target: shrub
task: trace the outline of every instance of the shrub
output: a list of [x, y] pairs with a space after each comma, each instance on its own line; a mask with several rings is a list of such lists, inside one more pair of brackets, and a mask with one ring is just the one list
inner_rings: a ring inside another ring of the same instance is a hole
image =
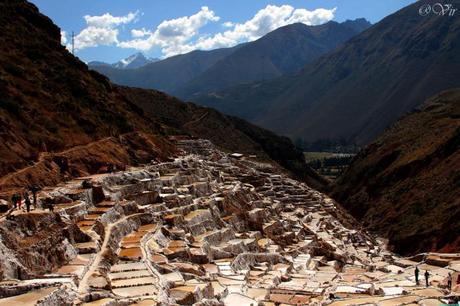
[[7, 111], [7, 112], [16, 116], [19, 116], [21, 112], [21, 105], [20, 107], [19, 103], [15, 102], [10, 99], [4, 99], [0, 101], [0, 107]]

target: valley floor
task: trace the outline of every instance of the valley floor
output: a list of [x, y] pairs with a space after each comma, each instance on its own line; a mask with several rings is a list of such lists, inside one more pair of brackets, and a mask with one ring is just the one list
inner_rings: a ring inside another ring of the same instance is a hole
[[[125, 171], [76, 179], [41, 191], [40, 202], [53, 204], [54, 214], [39, 207], [31, 212], [13, 211], [0, 218], [0, 266], [1, 270], [0, 305], [247, 305], [439, 305], [460, 296], [460, 254], [422, 254], [409, 258], [403, 258], [388, 251], [384, 243], [361, 229], [358, 223], [327, 196], [279, 173], [269, 165], [232, 157], [215, 149], [210, 142], [202, 140], [180, 140], [178, 145], [185, 153], [171, 162], [158, 163]], [[414, 270], [417, 264], [420, 270], [420, 284], [415, 283]], [[453, 279], [452, 291], [447, 289], [447, 277], [450, 272]], [[430, 272], [429, 285], [425, 286], [424, 271]]]

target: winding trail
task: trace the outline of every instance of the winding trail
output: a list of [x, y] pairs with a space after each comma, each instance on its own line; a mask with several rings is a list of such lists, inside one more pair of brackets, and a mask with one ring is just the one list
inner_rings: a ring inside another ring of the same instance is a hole
[[108, 248], [108, 244], [112, 235], [113, 228], [132, 217], [136, 215], [141, 215], [139, 214], [132, 214], [134, 215], [125, 216], [119, 220], [113, 223], [108, 224], [105, 229], [106, 231], [103, 243], [99, 251], [96, 255], [90, 266], [82, 279], [79, 284], [78, 289], [78, 294], [82, 295], [88, 292], [88, 281], [91, 276], [96, 270], [100, 265], [102, 259], [102, 255]]

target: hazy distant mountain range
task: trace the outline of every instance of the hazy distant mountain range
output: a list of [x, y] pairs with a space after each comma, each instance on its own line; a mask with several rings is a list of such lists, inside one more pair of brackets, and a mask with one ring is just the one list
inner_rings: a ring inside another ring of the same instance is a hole
[[117, 69], [134, 69], [139, 68], [148, 64], [151, 63], [159, 61], [159, 59], [157, 58], [150, 58], [146, 57], [143, 53], [139, 52], [130, 56], [115, 63], [111, 64], [105, 63], [106, 62], [95, 61], [89, 62], [88, 65], [92, 67], [100, 66], [116, 68]]
[[307, 26], [303, 24], [293, 24], [278, 29], [253, 42], [242, 44], [235, 47], [208, 51], [194, 51], [190, 53], [176, 56], [160, 61], [146, 65], [137, 69], [127, 70], [118, 69], [113, 66], [89, 64], [91, 68], [104, 74], [118, 84], [163, 90], [183, 98], [188, 98], [199, 92], [207, 92], [211, 90], [221, 89], [247, 82], [272, 79], [281, 75], [298, 71], [307, 63], [330, 51], [353, 36], [370, 26], [369, 22], [364, 19], [338, 23], [333, 21], [317, 26]]
[[220, 49], [209, 51], [194, 51], [187, 54], [174, 56], [169, 58], [146, 65], [136, 69], [118, 69], [114, 67], [105, 65], [94, 65], [89, 62], [89, 67], [109, 77], [113, 82], [123, 85], [151, 89], [156, 89], [165, 91], [172, 94], [177, 88], [183, 85], [199, 75], [218, 61], [230, 54], [240, 46], [228, 49]]

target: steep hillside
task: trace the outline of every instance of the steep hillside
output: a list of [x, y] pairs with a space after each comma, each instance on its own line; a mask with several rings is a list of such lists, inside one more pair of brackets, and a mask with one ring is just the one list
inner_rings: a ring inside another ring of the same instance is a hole
[[213, 109], [198, 106], [192, 103], [184, 103], [173, 97], [157, 91], [123, 87], [122, 92], [130, 101], [140, 107], [148, 117], [167, 125], [175, 130], [186, 131], [194, 136], [208, 139], [225, 150], [247, 154], [256, 154], [260, 159], [265, 160], [271, 159], [292, 172], [311, 186], [315, 188], [321, 189], [326, 185], [326, 181], [308, 167], [306, 167], [302, 151], [296, 148], [288, 138], [279, 136], [271, 132], [237, 118], [226, 116]]
[[412, 253], [431, 250], [448, 251], [460, 251], [460, 93], [460, 89], [444, 92], [430, 99], [422, 110], [414, 112], [398, 122], [364, 150], [355, 158], [351, 166], [336, 183], [333, 189], [334, 197], [342, 202], [349, 211], [371, 229], [387, 236], [397, 252]]
[[[87, 66], [69, 53], [60, 43], [60, 29], [52, 23], [50, 19], [40, 14], [35, 6], [25, 1], [16, 0], [0, 3], [0, 25], [5, 32], [0, 38], [0, 174], [1, 191], [30, 181], [44, 185], [48, 180], [53, 183], [73, 175], [82, 175], [95, 172], [107, 163], [122, 164], [132, 164], [146, 162], [155, 158], [166, 158], [174, 154], [175, 149], [165, 136], [173, 134], [186, 134], [201, 137], [213, 137], [214, 143], [225, 150], [242, 150], [268, 160], [271, 155], [263, 151], [265, 146], [255, 137], [245, 137], [247, 128], [241, 131], [237, 125], [228, 125], [231, 119], [215, 111], [209, 110], [215, 116], [194, 121], [191, 119], [200, 117], [203, 109], [178, 101], [168, 104], [172, 98], [155, 91], [137, 90], [115, 86], [99, 73], [89, 70]], [[295, 158], [297, 163], [303, 160], [297, 149], [286, 139], [266, 131], [274, 146], [285, 152], [285, 156], [275, 156], [279, 164], [287, 166], [299, 176], [306, 177], [305, 167], [289, 167]], [[227, 129], [208, 129], [208, 126], [223, 126]], [[148, 100], [143, 100], [142, 96], [149, 96]], [[135, 97], [131, 91], [139, 92]], [[182, 114], [179, 119], [174, 117], [178, 114]], [[253, 127], [259, 134], [260, 128]], [[27, 37], [20, 33], [30, 33]]]
[[[130, 103], [102, 76], [94, 72], [89, 71], [85, 64], [73, 57], [60, 43], [60, 30], [47, 17], [40, 15], [34, 6], [23, 1], [10, 1], [0, 3], [0, 25], [4, 32], [0, 39], [0, 157], [0, 175], [22, 168], [39, 159], [39, 153], [43, 151], [57, 151], [110, 136], [140, 130], [161, 133], [162, 127], [144, 117], [141, 109]], [[28, 36], [18, 34], [28, 32]]]
[[257, 40], [247, 44], [218, 62], [194, 79], [175, 92], [181, 97], [190, 98], [197, 94], [226, 88], [248, 82], [271, 79], [289, 73], [297, 72], [306, 64], [316, 59], [322, 55], [332, 50], [342, 43], [369, 27], [370, 23], [364, 19], [356, 19], [358, 20], [339, 23], [333, 21], [317, 26], [310, 26], [300, 23], [289, 25], [279, 28]]
[[175, 56], [140, 67], [136, 69], [118, 69], [114, 67], [105, 65], [90, 65], [90, 68], [99, 72], [108, 77], [113, 82], [122, 85], [165, 91], [170, 93], [199, 75], [214, 64], [231, 53], [240, 46], [232, 48], [220, 49], [209, 51], [193, 51], [189, 53]]
[[[419, 7], [428, 1], [419, 1], [387, 17], [367, 30], [351, 39], [333, 52], [308, 65], [296, 76], [284, 77], [269, 81], [246, 85], [192, 99], [198, 103], [213, 107], [233, 115], [239, 116], [279, 133], [311, 142], [320, 139], [346, 140], [350, 143], [364, 144], [369, 142], [401, 116], [410, 111], [438, 91], [460, 86], [460, 18], [431, 14], [427, 16], [419, 16]], [[460, 0], [448, 2], [460, 7]]]

